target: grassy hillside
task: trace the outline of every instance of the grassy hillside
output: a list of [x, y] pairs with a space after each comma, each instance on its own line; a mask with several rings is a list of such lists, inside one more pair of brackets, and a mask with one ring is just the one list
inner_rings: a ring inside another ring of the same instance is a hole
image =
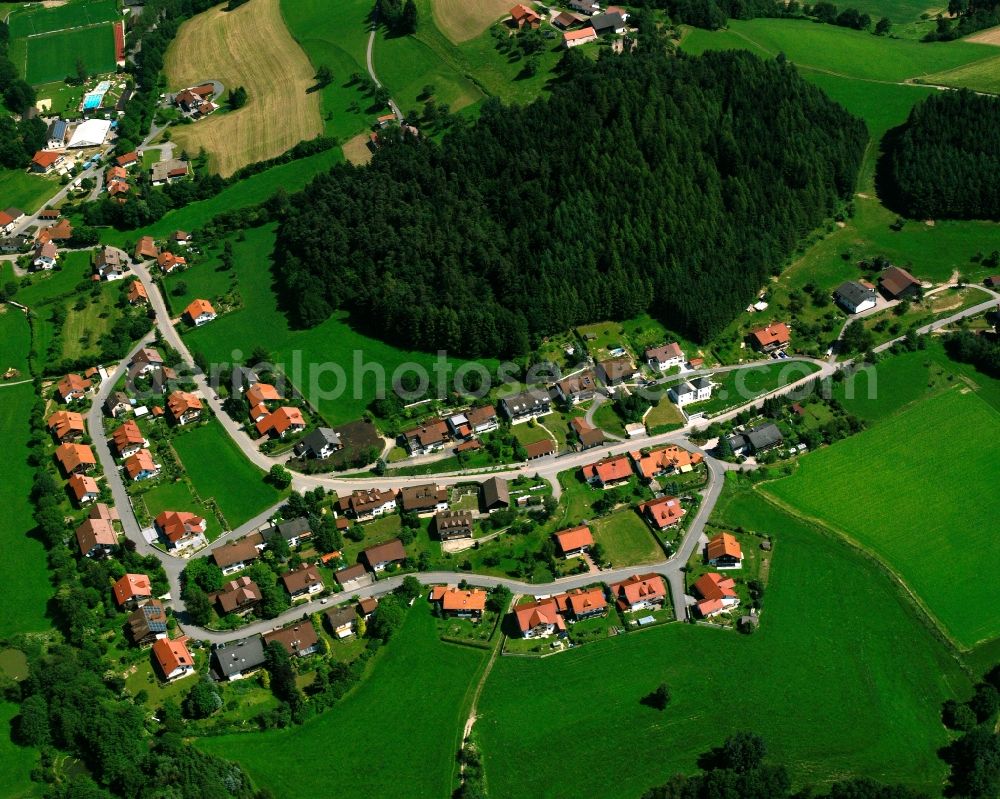
[[772, 484], [766, 489], [804, 514], [823, 521], [878, 554], [902, 577], [956, 640], [966, 648], [1000, 635], [1000, 620], [993, 608], [991, 581], [976, 578], [983, 566], [1000, 556], [1000, 542], [990, 525], [1000, 512], [1000, 500], [990, 488], [995, 476], [995, 454], [982, 438], [996, 428], [1000, 414], [967, 388], [957, 387], [907, 409], [870, 430], [803, 458], [795, 475]]
[[933, 74], [926, 77], [926, 82], [961, 88], [967, 88], [983, 92], [1000, 93], [1000, 54], [993, 58], [978, 61], [949, 70]]
[[[773, 533], [776, 545], [760, 631], [750, 638], [726, 631], [676, 624], [614, 638], [541, 660], [501, 658], [492, 671], [480, 702], [477, 729], [482, 744], [491, 792], [504, 796], [571, 796], [634, 797], [678, 771], [693, 771], [698, 757], [736, 730], [753, 729], [764, 736], [774, 760], [786, 763], [796, 784], [823, 783], [852, 773], [911, 784], [936, 794], [945, 770], [934, 752], [947, 739], [939, 720], [939, 701], [967, 688], [963, 674], [883, 574], [836, 541], [823, 536], [752, 494], [733, 495], [727, 488], [721, 522]], [[669, 709], [662, 713], [641, 705], [639, 700], [664, 680], [674, 695]]]
[[[403, 626], [377, 660], [365, 682], [332, 709], [298, 728], [265, 733], [222, 736], [197, 740], [197, 745], [205, 751], [239, 761], [259, 785], [269, 789], [277, 799], [289, 799], [306, 794], [317, 796], [335, 795], [341, 799], [364, 799], [375, 796], [445, 797], [451, 793], [455, 760], [472, 686], [487, 655], [484, 651], [440, 642], [426, 602], [418, 601]], [[302, 764], [328, 762], [334, 764], [333, 770], [307, 767]]]

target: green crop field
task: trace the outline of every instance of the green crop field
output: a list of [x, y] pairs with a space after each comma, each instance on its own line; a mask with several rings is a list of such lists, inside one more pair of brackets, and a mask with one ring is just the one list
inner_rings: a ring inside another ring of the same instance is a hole
[[0, 582], [4, 587], [3, 600], [0, 604], [0, 638], [20, 632], [44, 631], [49, 625], [45, 617], [47, 601], [51, 594], [45, 549], [39, 541], [27, 535], [34, 526], [29, 498], [33, 473], [28, 464], [29, 415], [34, 399], [34, 386], [28, 383], [0, 388], [0, 436], [4, 442], [4, 480], [0, 482], [0, 502], [5, 510], [0, 519], [0, 537], [5, 555], [0, 561]]
[[203, 500], [215, 499], [230, 528], [234, 529], [254, 516], [280, 501], [285, 494], [263, 481], [264, 474], [246, 459], [218, 421], [214, 419], [206, 425], [200, 425], [172, 439], [172, 444], [196, 490]]
[[664, 560], [664, 554], [646, 524], [634, 510], [630, 508], [590, 522], [590, 527], [596, 543], [602, 544], [606, 558], [615, 567], [659, 561]]
[[[286, 799], [306, 793], [317, 796], [335, 795], [341, 799], [364, 798], [375, 796], [443, 797], [451, 794], [461, 732], [475, 680], [487, 654], [481, 650], [440, 642], [426, 602], [418, 601], [402, 627], [375, 662], [364, 682], [329, 711], [301, 726], [280, 731], [212, 737], [197, 740], [196, 745], [207, 752], [239, 761], [261, 787], [271, 790], [277, 799]], [[303, 768], [304, 763], [319, 763], [335, 760], [335, 769]]]
[[[0, 309], [0, 374], [10, 368], [18, 369], [20, 376], [16, 380], [31, 379], [28, 370], [28, 355], [31, 343], [30, 328], [27, 318], [20, 310], [8, 305], [2, 305]], [[4, 384], [0, 383], [0, 389]]]
[[[552, 796], [556, 784], [561, 795], [634, 798], [678, 771], [695, 771], [697, 758], [733, 732], [750, 728], [765, 736], [771, 758], [787, 765], [795, 784], [825, 783], [852, 773], [907, 784], [937, 794], [946, 770], [935, 751], [948, 740], [939, 719], [939, 702], [969, 690], [965, 675], [884, 574], [834, 539], [822, 535], [751, 494], [729, 508], [721, 523], [773, 533], [776, 544], [760, 630], [753, 637], [688, 625], [671, 624], [602, 641], [544, 659], [499, 658], [479, 702], [476, 730], [481, 742], [491, 794], [502, 796]], [[665, 713], [642, 706], [639, 699], [665, 680], [674, 698]]]
[[317, 154], [285, 164], [273, 167], [236, 183], [212, 198], [188, 204], [181, 208], [169, 212], [154, 224], [135, 231], [119, 231], [107, 228], [101, 230], [102, 243], [124, 246], [145, 234], [163, 238], [178, 229], [190, 232], [197, 230], [205, 223], [220, 213], [232, 211], [258, 204], [268, 199], [280, 189], [293, 193], [300, 190], [316, 176], [327, 171], [335, 164], [343, 161], [343, 154], [337, 147]]
[[769, 492], [809, 516], [828, 524], [879, 555], [912, 589], [951, 636], [965, 648], [1000, 635], [1000, 619], [994, 611], [993, 590], [989, 579], [978, 579], [984, 566], [1000, 555], [1000, 543], [991, 524], [1000, 512], [1000, 500], [992, 489], [995, 478], [995, 455], [986, 444], [1000, 421], [1000, 414], [966, 387], [957, 387], [904, 410], [869, 430], [802, 458], [797, 474], [768, 486]]
[[[275, 362], [284, 366], [286, 373], [306, 396], [314, 396], [320, 412], [333, 425], [359, 418], [375, 396], [376, 379], [371, 372], [363, 373], [364, 383], [352, 379], [354, 359], [359, 358], [364, 365], [373, 364], [383, 369], [388, 387], [394, 371], [403, 363], [417, 363], [429, 369], [435, 363], [435, 356], [425, 353], [405, 351], [357, 332], [349, 324], [346, 314], [338, 314], [314, 328], [299, 330], [290, 328], [286, 317], [278, 308], [272, 285], [270, 255], [274, 246], [274, 226], [247, 230], [245, 242], [234, 241], [235, 260], [243, 306], [240, 310], [220, 317], [209, 325], [190, 331], [185, 338], [190, 349], [203, 352], [212, 363], [232, 362], [234, 349], [246, 356], [260, 345], [270, 352]], [[202, 263], [187, 273], [193, 281], [197, 270], [215, 268], [209, 263]], [[489, 369], [496, 365], [492, 362], [484, 361]], [[338, 376], [342, 368], [347, 382]]]
[[0, 195], [4, 196], [4, 201], [28, 213], [33, 213], [39, 209], [43, 202], [59, 190], [59, 182], [57, 178], [31, 174], [21, 169], [0, 169]]
[[113, 25], [107, 24], [59, 31], [26, 39], [26, 56], [25, 79], [32, 84], [53, 82], [75, 74], [77, 61], [82, 60], [90, 74], [101, 74], [116, 71]]
[[13, 12], [7, 20], [9, 26], [11, 39], [113, 21], [121, 18], [116, 0], [84, 0], [76, 2], [69, 2], [64, 5], [47, 8], [36, 5]]

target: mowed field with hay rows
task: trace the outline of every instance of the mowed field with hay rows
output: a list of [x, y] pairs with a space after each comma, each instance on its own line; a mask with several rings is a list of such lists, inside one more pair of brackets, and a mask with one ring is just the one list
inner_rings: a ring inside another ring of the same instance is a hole
[[432, 4], [434, 20], [441, 32], [451, 41], [456, 44], [476, 38], [498, 19], [509, 14], [512, 4], [506, 0], [477, 0], [473, 3], [468, 0], [432, 0]]
[[986, 571], [1000, 556], [1000, 541], [995, 532], [995, 520], [1000, 514], [1000, 499], [996, 495], [995, 436], [1000, 414], [970, 388], [961, 384], [906, 409], [864, 432], [803, 458], [795, 475], [768, 485], [766, 491], [806, 515], [821, 521], [878, 555], [913, 591], [955, 641], [965, 649], [1000, 635], [1000, 617], [995, 611], [995, 591]]
[[314, 138], [323, 131], [319, 92], [306, 92], [315, 82], [313, 69], [305, 53], [292, 37], [282, 19], [278, 0], [250, 0], [229, 13], [224, 6], [217, 6], [185, 22], [168, 50], [165, 61], [165, 71], [170, 89], [176, 90], [208, 80], [220, 80], [227, 90], [244, 85], [248, 94], [247, 105], [238, 111], [215, 114], [192, 125], [176, 127], [172, 140], [192, 154], [204, 147], [209, 154], [212, 166], [226, 177], [244, 165], [280, 155], [300, 141]]

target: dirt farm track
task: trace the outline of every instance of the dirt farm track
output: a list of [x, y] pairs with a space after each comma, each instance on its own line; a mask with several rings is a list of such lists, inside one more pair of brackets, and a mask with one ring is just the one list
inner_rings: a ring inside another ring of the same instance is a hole
[[289, 33], [280, 14], [279, 0], [250, 0], [230, 13], [218, 6], [184, 23], [166, 55], [165, 69], [170, 89], [175, 90], [209, 79], [219, 80], [229, 89], [244, 85], [249, 97], [247, 105], [236, 112], [215, 114], [194, 124], [173, 127], [173, 141], [192, 155], [204, 147], [221, 175], [227, 176], [246, 164], [279, 155], [303, 139], [311, 139], [323, 131], [319, 93], [306, 93], [307, 88], [314, 84], [314, 69], [305, 54]]

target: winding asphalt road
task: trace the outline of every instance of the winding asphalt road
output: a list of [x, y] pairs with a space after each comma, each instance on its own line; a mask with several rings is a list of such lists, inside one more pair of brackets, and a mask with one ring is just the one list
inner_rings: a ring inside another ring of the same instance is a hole
[[[605, 455], [616, 455], [643, 447], [674, 443], [703, 453], [709, 473], [698, 510], [690, 521], [677, 551], [669, 558], [656, 563], [608, 570], [600, 573], [601, 582], [616, 582], [636, 574], [659, 573], [668, 581], [677, 618], [684, 620], [687, 611], [683, 568], [692, 555], [722, 489], [724, 471], [740, 468], [715, 459], [687, 438], [697, 424], [688, 424], [684, 428], [657, 436], [643, 436], [594, 450], [545, 457], [522, 465], [477, 475], [510, 478], [525, 475], [549, 481], [557, 498], [561, 494], [558, 473], [585, 465]], [[156, 555], [168, 575], [174, 607], [182, 611], [180, 596], [180, 575], [186, 560], [163, 552], [147, 542], [130, 503], [120, 471], [111, 452], [104, 427], [103, 402], [125, 374], [134, 352], [154, 339], [152, 332], [139, 343], [99, 387], [87, 416], [89, 430], [122, 521], [124, 532], [140, 553]], [[133, 271], [146, 288], [161, 337], [177, 351], [190, 370], [202, 397], [247, 458], [266, 472], [278, 460], [261, 453], [254, 441], [225, 413], [203, 374], [194, 367], [191, 355], [174, 324], [159, 289], [150, 276], [147, 263], [133, 264]], [[181, 623], [186, 634], [215, 644], [267, 631], [325, 607], [358, 597], [379, 596], [399, 586], [404, 576], [392, 576], [356, 591], [342, 592], [295, 606], [276, 618], [251, 624], [236, 631], [217, 632], [186, 623], [181, 611]], [[409, 477], [356, 478], [295, 475], [292, 486], [300, 491], [319, 486], [346, 494], [359, 487], [398, 488], [432, 481], [442, 486], [475, 481], [477, 473], [470, 470], [450, 473]], [[481, 586], [506, 585], [512, 592], [542, 595], [582, 587], [595, 581], [592, 574], [575, 575], [540, 585], [505, 578], [454, 572], [427, 572], [414, 575], [424, 584], [452, 583], [471, 578]], [[820, 370], [711, 419], [724, 422], [767, 398], [792, 392], [818, 377], [826, 377], [851, 361], [835, 364], [822, 360], [798, 358], [816, 364]], [[917, 332], [926, 333], [996, 306], [1000, 296], [992, 292], [994, 299], [925, 326]], [[278, 504], [217, 539], [215, 544], [238, 538], [258, 528], [278, 511]], [[903, 337], [877, 347], [881, 352]], [[713, 371], [726, 371], [747, 366], [743, 364]]]

